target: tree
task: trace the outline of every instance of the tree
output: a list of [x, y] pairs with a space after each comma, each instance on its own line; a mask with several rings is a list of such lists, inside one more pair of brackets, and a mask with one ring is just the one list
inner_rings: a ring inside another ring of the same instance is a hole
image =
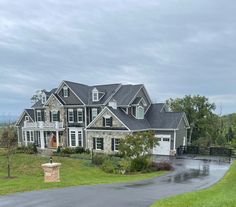
[[144, 155], [149, 154], [150, 154], [150, 150], [154, 148], [157, 144], [158, 146], [158, 141], [156, 137], [155, 136], [154, 132], [150, 131], [145, 131], [147, 132], [138, 132], [131, 135], [127, 135], [124, 139], [121, 139], [119, 146], [119, 150], [123, 156], [130, 158], [138, 158]]
[[15, 128], [11, 126], [9, 126], [4, 128], [2, 133], [1, 136], [0, 142], [0, 146], [5, 149], [6, 156], [7, 160], [7, 177], [10, 178], [11, 176], [11, 158], [13, 154], [15, 149], [17, 146], [17, 136]]
[[226, 138], [228, 142], [231, 142], [234, 138], [234, 133], [232, 128], [231, 125], [228, 129], [228, 131], [226, 135]]
[[187, 95], [183, 98], [170, 99], [166, 102], [170, 109], [175, 112], [181, 112], [181, 111], [185, 112], [188, 120], [190, 124], [190, 129], [188, 133], [189, 137], [189, 143], [191, 143], [193, 138], [194, 141], [200, 137], [204, 137], [207, 136], [207, 132], [209, 120], [213, 118], [213, 111], [214, 111], [216, 107], [214, 103], [210, 103], [208, 99], [204, 96], [195, 95], [197, 96], [195, 96]]

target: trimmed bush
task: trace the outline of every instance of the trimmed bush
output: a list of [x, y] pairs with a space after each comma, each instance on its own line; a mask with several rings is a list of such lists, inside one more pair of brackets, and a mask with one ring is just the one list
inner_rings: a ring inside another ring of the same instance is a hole
[[149, 160], [147, 156], [142, 156], [131, 160], [131, 170], [132, 172], [143, 171], [147, 170], [149, 166]]
[[66, 154], [75, 154], [75, 149], [73, 148], [69, 148], [67, 147], [63, 149], [62, 148], [61, 153]]
[[101, 164], [101, 169], [106, 172], [109, 173], [116, 173], [118, 172], [118, 168], [119, 168], [117, 164], [119, 164], [115, 162], [110, 159], [105, 159], [102, 165]]
[[18, 147], [17, 146], [16, 153], [21, 153], [32, 154], [36, 154], [38, 152], [37, 149], [36, 145], [34, 144], [28, 144], [28, 146], [24, 146]]
[[75, 149], [75, 153], [76, 153], [80, 154], [85, 153], [85, 149], [82, 147], [76, 147]]
[[108, 156], [104, 154], [100, 153], [95, 153], [97, 154], [94, 154], [92, 158], [92, 162], [94, 165], [101, 166], [106, 159], [108, 159]]
[[125, 174], [130, 173], [131, 169], [131, 160], [129, 159], [121, 159], [119, 162], [119, 171], [121, 174]]

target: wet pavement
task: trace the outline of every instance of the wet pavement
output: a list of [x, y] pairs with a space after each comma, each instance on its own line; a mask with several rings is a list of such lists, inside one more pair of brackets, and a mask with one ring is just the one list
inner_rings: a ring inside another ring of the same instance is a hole
[[154, 202], [159, 199], [187, 192], [195, 191], [206, 188], [214, 184], [222, 178], [229, 168], [230, 164], [225, 162], [193, 159], [171, 159], [170, 161], [173, 165], [175, 169], [174, 171], [164, 176], [148, 180], [130, 183], [118, 184], [111, 184], [91, 186], [86, 186], [72, 187], [60, 189], [55, 189], [21, 193], [5, 196], [0, 196], [0, 207], [32, 207], [30, 206], [39, 207], [43, 206], [48, 207], [76, 207], [74, 206], [83, 207], [104, 207], [108, 206], [117, 207], [145, 207], [149, 206]]

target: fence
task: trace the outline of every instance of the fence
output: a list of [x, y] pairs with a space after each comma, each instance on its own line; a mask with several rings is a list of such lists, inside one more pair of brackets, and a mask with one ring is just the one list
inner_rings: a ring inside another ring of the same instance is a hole
[[191, 154], [204, 155], [221, 156], [225, 156], [230, 157], [234, 156], [234, 151], [232, 149], [223, 147], [209, 147], [191, 146], [181, 146], [177, 149], [177, 153], [178, 155]]

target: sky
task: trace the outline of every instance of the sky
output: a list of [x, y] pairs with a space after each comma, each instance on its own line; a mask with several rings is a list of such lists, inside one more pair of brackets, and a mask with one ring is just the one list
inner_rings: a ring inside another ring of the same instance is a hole
[[0, 0], [0, 115], [19, 115], [24, 109], [31, 106], [30, 98], [39, 89], [51, 89], [59, 86], [62, 80], [68, 80], [90, 85], [116, 83], [144, 84], [154, 102], [162, 102], [170, 98], [182, 97], [186, 95], [204, 95], [217, 105], [216, 114], [226, 114], [236, 112], [236, 14], [236, 0], [147, 0], [143, 1], [137, 0], [45, 0], [38, 1], [32, 0], [20, 0], [16, 1]]

